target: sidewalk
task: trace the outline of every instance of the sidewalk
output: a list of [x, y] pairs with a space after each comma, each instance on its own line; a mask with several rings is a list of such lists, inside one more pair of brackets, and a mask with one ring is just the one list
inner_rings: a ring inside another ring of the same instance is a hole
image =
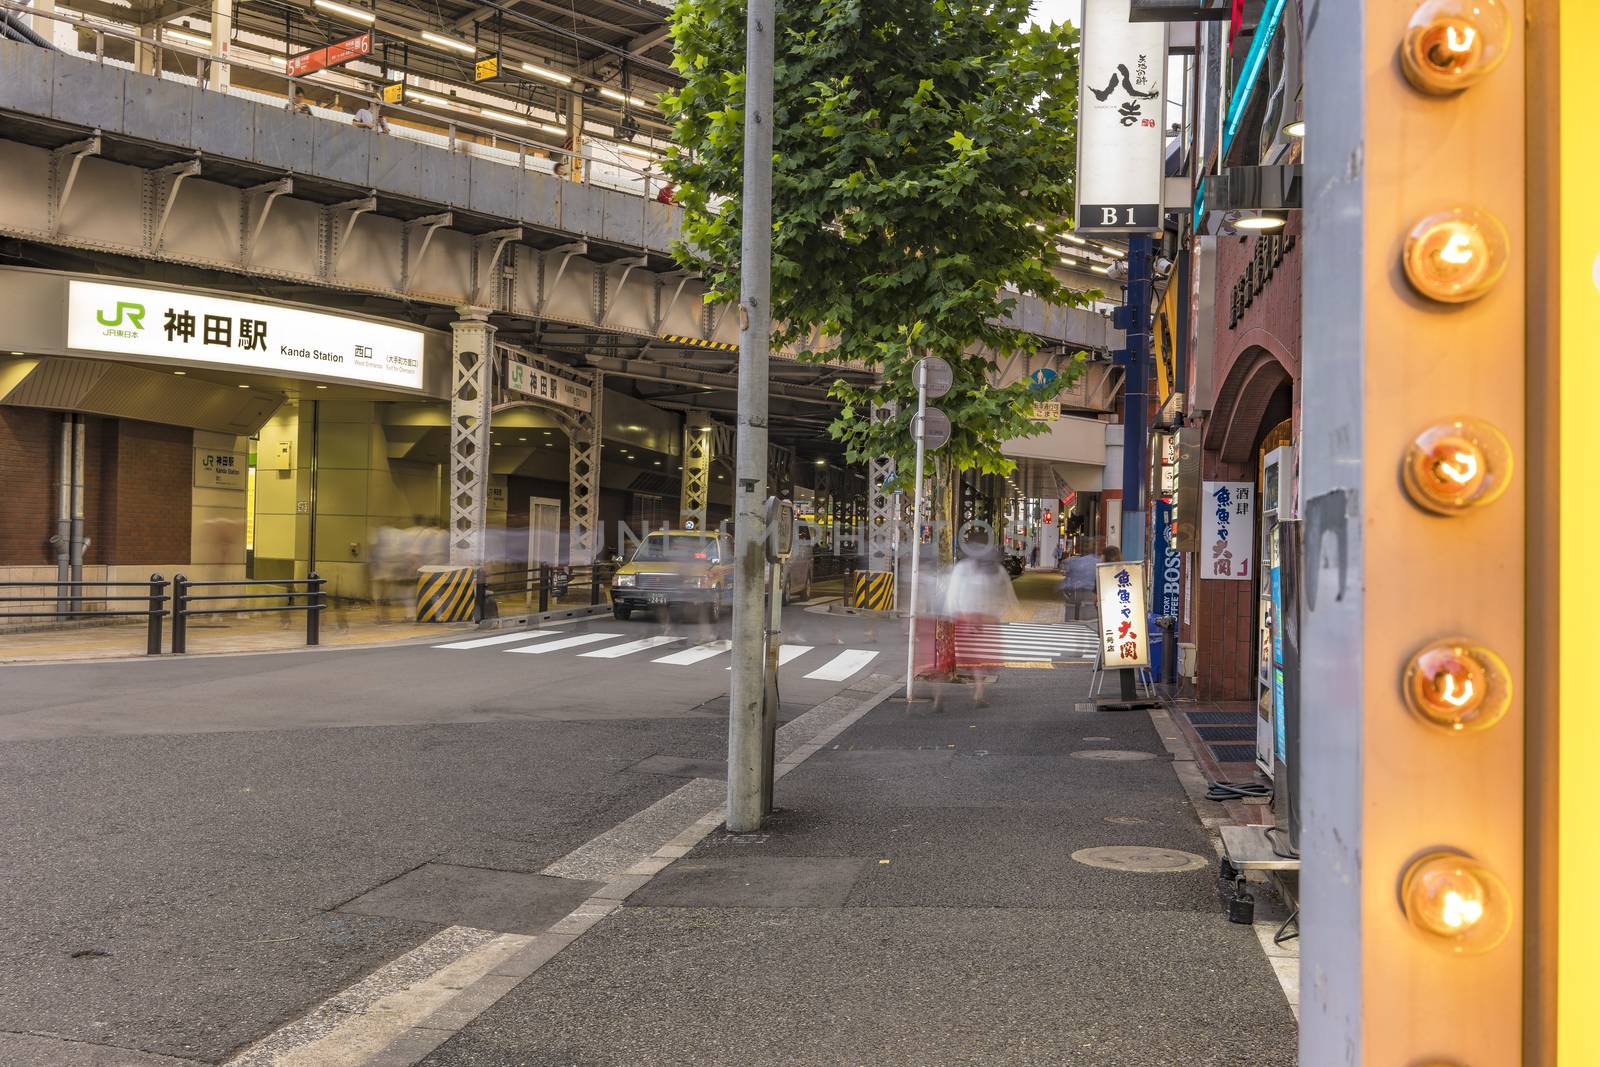
[[1255, 928], [1228, 924], [1223, 915], [1212, 843], [1177, 778], [1164, 738], [1144, 713], [1077, 712], [1090, 676], [1085, 668], [1004, 672], [986, 709], [953, 691], [942, 714], [890, 699], [878, 705], [778, 783], [778, 811], [761, 834], [739, 836], [716, 830], [537, 968], [445, 1027], [456, 1031], [421, 1062], [433, 1067], [581, 1064], [855, 1065], [1034, 1064], [1119, 1067], [1221, 1064], [1274, 1067], [1295, 1061], [1296, 1024]]

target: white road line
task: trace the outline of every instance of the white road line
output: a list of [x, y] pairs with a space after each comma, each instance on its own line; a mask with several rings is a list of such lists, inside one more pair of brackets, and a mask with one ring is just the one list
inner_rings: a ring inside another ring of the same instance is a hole
[[675, 665], [687, 665], [705, 660], [729, 651], [731, 647], [731, 641], [720, 640], [705, 643], [653, 660], [653, 662]]
[[535, 654], [542, 654], [599, 642], [616, 638], [624, 635], [613, 633], [591, 633], [578, 634], [553, 643], [530, 647], [509, 649], [512, 653]]
[[432, 646], [441, 649], [474, 649], [537, 639], [555, 635], [558, 631], [518, 631], [507, 633]]
[[593, 658], [617, 658], [664, 645], [680, 642], [685, 638], [666, 635], [659, 635], [644, 638], [618, 645], [583, 653], [579, 656]]
[[[815, 647], [810, 645], [782, 644], [779, 649], [778, 662], [780, 667]], [[731, 670], [731, 665], [724, 669]]]
[[805, 675], [806, 679], [813, 679], [831, 681], [842, 681], [853, 676], [866, 666], [879, 654], [875, 651], [849, 649], [840, 653], [821, 667]]

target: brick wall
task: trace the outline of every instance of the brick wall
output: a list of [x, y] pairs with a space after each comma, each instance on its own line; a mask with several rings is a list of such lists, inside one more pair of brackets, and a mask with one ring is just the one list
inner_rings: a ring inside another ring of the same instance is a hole
[[4, 503], [0, 510], [0, 565], [23, 566], [53, 563], [55, 554], [46, 541], [55, 531], [56, 506], [53, 485], [57, 464], [60, 416], [52, 412], [25, 408], [0, 406], [0, 486], [4, 486]]
[[[88, 565], [131, 563], [171, 565], [190, 560], [193, 432], [184, 428], [91, 416], [86, 419], [84, 471], [84, 531], [90, 542], [83, 560]], [[60, 412], [0, 406], [0, 485], [5, 486], [6, 502], [0, 513], [0, 566], [35, 566], [55, 563], [55, 549], [47, 541], [56, 532], [56, 484], [60, 474]]]
[[186, 428], [126, 420], [94, 420], [105, 430], [102, 446], [101, 523], [104, 552], [97, 562], [167, 565], [189, 562], [192, 524], [193, 431]]

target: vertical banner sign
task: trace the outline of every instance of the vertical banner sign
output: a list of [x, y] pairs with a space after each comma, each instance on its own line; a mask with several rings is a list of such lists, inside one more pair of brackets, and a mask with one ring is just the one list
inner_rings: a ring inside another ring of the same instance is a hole
[[1198, 548], [1200, 577], [1209, 579], [1248, 580], [1254, 577], [1254, 536], [1253, 517], [1254, 485], [1250, 482], [1205, 481], [1202, 487], [1201, 502], [1201, 536]]
[[1102, 661], [1105, 669], [1145, 667], [1150, 664], [1144, 593], [1144, 562], [1117, 562], [1100, 564], [1096, 568], [1096, 582]]
[[1158, 499], [1154, 504], [1153, 566], [1154, 598], [1157, 615], [1177, 619], [1179, 615], [1182, 578], [1180, 554], [1176, 551], [1173, 542], [1174, 509], [1171, 502]]
[[1167, 28], [1166, 22], [1130, 22], [1130, 0], [1084, 0], [1081, 21], [1079, 108], [1075, 225], [1078, 231], [1147, 232], [1161, 230], [1163, 214], [1165, 91]]

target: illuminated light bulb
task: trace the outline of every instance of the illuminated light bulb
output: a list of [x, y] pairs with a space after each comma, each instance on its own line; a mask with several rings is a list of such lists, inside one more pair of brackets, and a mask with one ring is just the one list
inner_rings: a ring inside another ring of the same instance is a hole
[[1416, 437], [1407, 450], [1403, 466], [1403, 483], [1413, 502], [1424, 509], [1443, 515], [1451, 515], [1492, 502], [1504, 492], [1512, 476], [1513, 463], [1510, 444], [1497, 428], [1480, 420], [1462, 418], [1430, 426]]
[[1512, 905], [1509, 890], [1496, 874], [1469, 856], [1447, 852], [1434, 852], [1417, 859], [1405, 870], [1400, 887], [1401, 909], [1414, 928], [1455, 954], [1470, 955], [1488, 952], [1504, 940], [1512, 925]]
[[1419, 6], [1408, 23], [1400, 51], [1402, 69], [1414, 87], [1429, 94], [1455, 93], [1477, 83], [1498, 67], [1508, 52], [1512, 34], [1512, 21], [1500, 0], [1427, 0]]
[[1416, 652], [1408, 661], [1402, 679], [1402, 693], [1408, 708], [1425, 722], [1452, 732], [1471, 732], [1485, 730], [1500, 721], [1510, 707], [1512, 692], [1509, 670], [1498, 654], [1465, 638], [1448, 638], [1431, 643]]
[[1504, 227], [1493, 215], [1476, 209], [1457, 208], [1428, 216], [1414, 225], [1406, 239], [1402, 263], [1409, 282], [1423, 296], [1445, 303], [1462, 303], [1478, 298], [1488, 292], [1502, 276], [1509, 260], [1509, 240]]

